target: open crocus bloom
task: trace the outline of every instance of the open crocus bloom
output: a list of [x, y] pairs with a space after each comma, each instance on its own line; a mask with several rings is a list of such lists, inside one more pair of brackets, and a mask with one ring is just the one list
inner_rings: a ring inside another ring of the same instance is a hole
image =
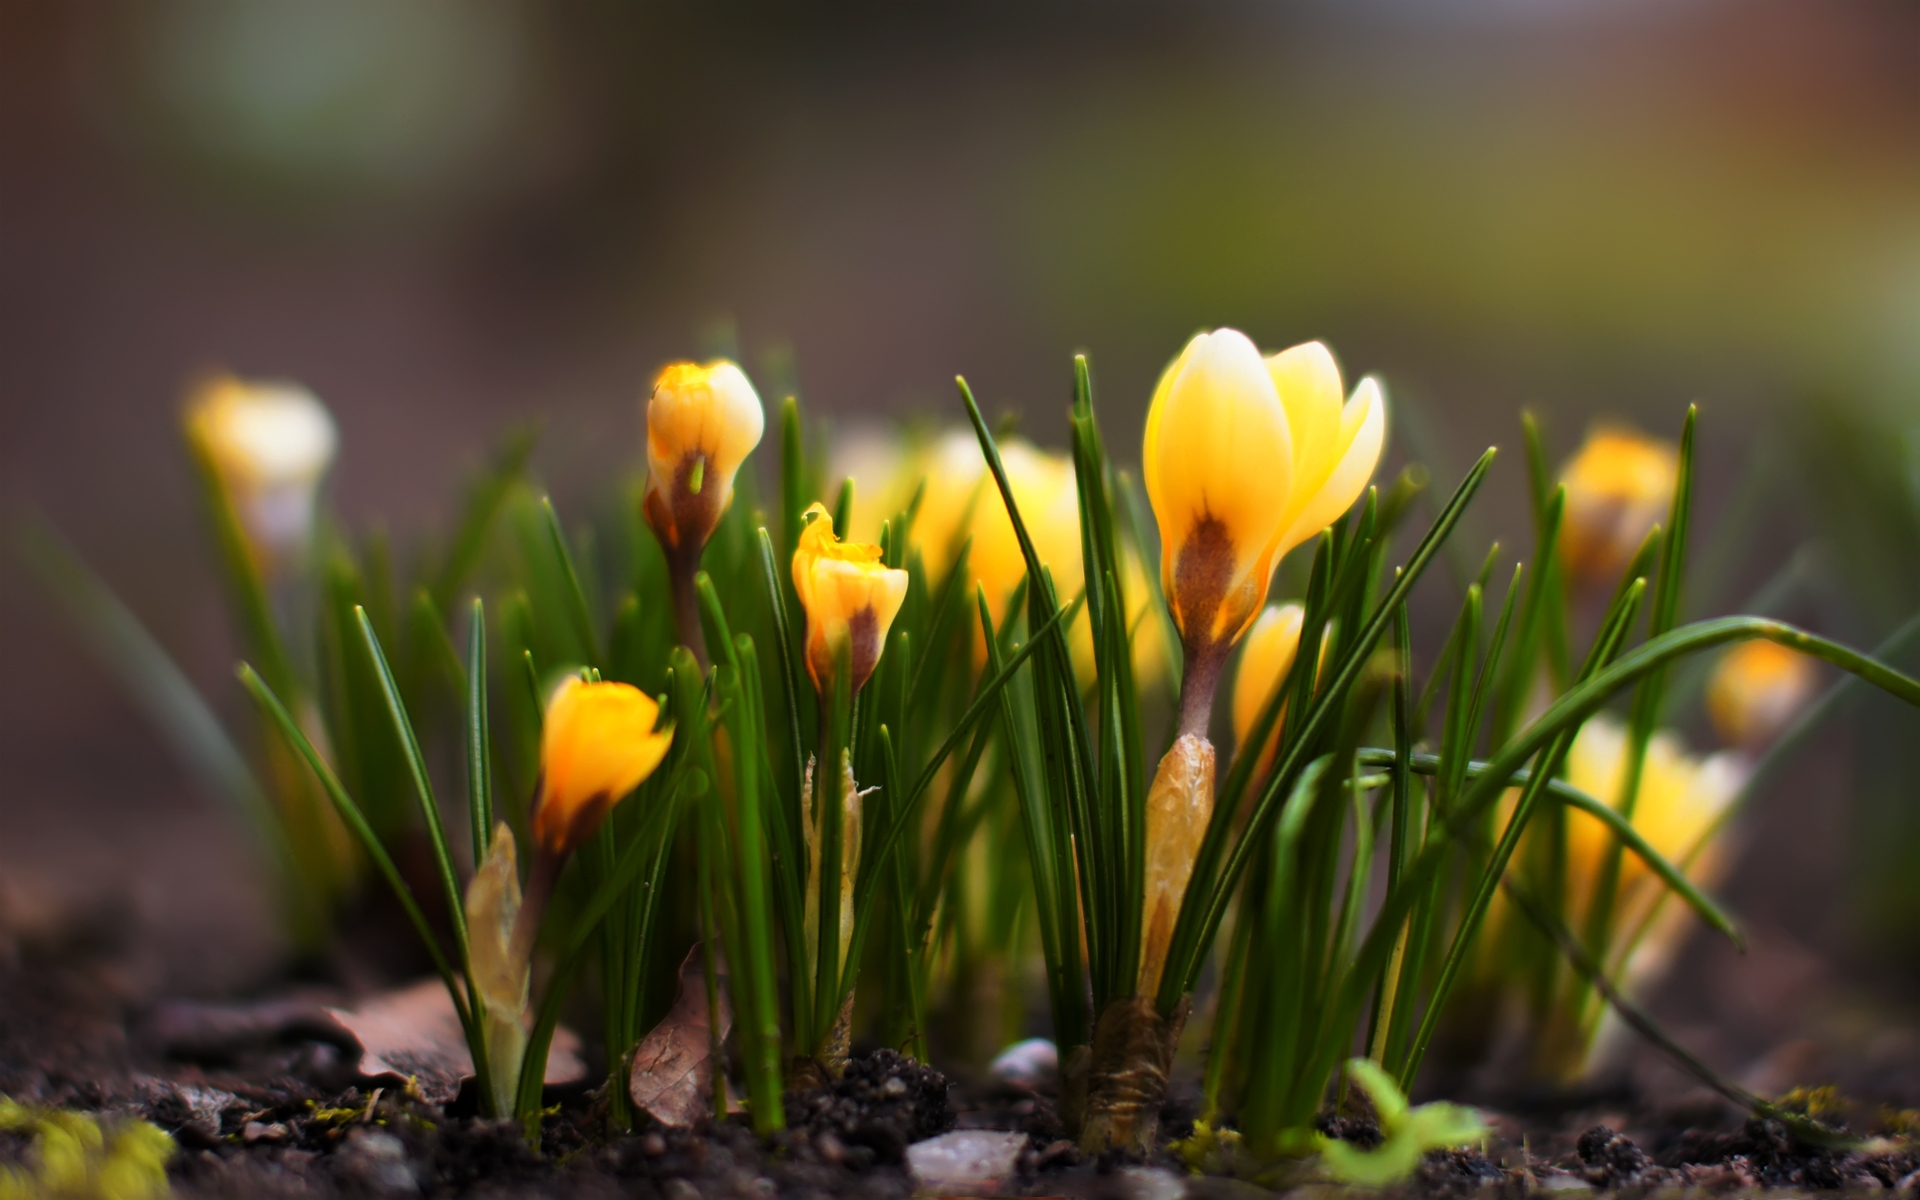
[[1265, 358], [1243, 333], [1223, 329], [1195, 337], [1162, 376], [1149, 408], [1143, 450], [1143, 481], [1162, 533], [1162, 588], [1189, 652], [1229, 647], [1250, 624], [1264, 602], [1274, 564], [1285, 552], [1315, 536], [1358, 499], [1378, 463], [1385, 436], [1385, 402], [1376, 380], [1364, 379], [1343, 406], [1341, 375], [1328, 349], [1313, 342]]
[[857, 693], [877, 666], [889, 627], [905, 599], [908, 583], [907, 571], [885, 567], [879, 545], [840, 541], [833, 533], [832, 520], [823, 506], [816, 503], [808, 509], [791, 567], [796, 592], [807, 615], [806, 664], [819, 695], [831, 696], [838, 655], [846, 653], [850, 667], [849, 694]]
[[[1731, 753], [1694, 757], [1674, 733], [1660, 732], [1649, 741], [1633, 816], [1633, 826], [1657, 852], [1678, 865], [1687, 865], [1687, 878], [1703, 888], [1717, 882], [1727, 863], [1720, 844], [1710, 837], [1744, 782], [1745, 770]], [[1629, 733], [1619, 721], [1603, 714], [1589, 719], [1579, 730], [1566, 761], [1568, 784], [1609, 804], [1616, 803], [1626, 760]], [[1592, 816], [1571, 813], [1568, 826], [1568, 882], [1574, 906], [1570, 918], [1582, 920], [1602, 856], [1615, 844], [1612, 835]], [[1628, 963], [1627, 982], [1642, 985], [1662, 971], [1689, 925], [1689, 912], [1683, 904], [1668, 903]], [[1632, 929], [1648, 916], [1664, 887], [1639, 858], [1629, 853], [1621, 857], [1618, 918], [1621, 930]]]
[[532, 834], [543, 850], [559, 858], [592, 837], [611, 808], [653, 773], [672, 741], [672, 729], [655, 731], [660, 705], [639, 689], [616, 681], [591, 683], [570, 677], [554, 692], [548, 704], [542, 728], [540, 793], [532, 817]]
[[231, 376], [220, 376], [203, 385], [190, 401], [186, 419], [189, 434], [210, 463], [232, 503], [255, 556], [267, 563], [299, 552], [311, 538], [317, 489], [338, 448], [337, 430], [329, 412], [311, 391], [293, 382], [246, 382]]
[[716, 360], [704, 366], [689, 362], [674, 363], [663, 369], [646, 404], [648, 481], [645, 504], [646, 518], [669, 552], [698, 553], [731, 500], [736, 472], [763, 436], [764, 414], [759, 397], [741, 369], [729, 360]]

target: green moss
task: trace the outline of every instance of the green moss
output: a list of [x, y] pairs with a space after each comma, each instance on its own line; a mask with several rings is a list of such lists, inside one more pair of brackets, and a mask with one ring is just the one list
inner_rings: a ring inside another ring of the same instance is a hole
[[176, 1148], [170, 1135], [148, 1122], [130, 1119], [102, 1121], [90, 1115], [78, 1112], [32, 1108], [0, 1096], [0, 1132], [32, 1139], [22, 1165], [0, 1165], [0, 1200], [142, 1200], [169, 1194], [165, 1165]]

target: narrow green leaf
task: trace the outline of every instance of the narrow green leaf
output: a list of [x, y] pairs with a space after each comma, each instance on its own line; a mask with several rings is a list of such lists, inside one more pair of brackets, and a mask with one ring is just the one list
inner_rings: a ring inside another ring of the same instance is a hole
[[434, 852], [435, 864], [443, 885], [456, 948], [463, 962], [467, 952], [467, 932], [460, 888], [445, 836], [444, 824], [419, 745], [380, 643], [363, 608], [356, 608], [355, 613], [365, 646], [378, 678], [395, 735], [403, 748], [423, 821]]

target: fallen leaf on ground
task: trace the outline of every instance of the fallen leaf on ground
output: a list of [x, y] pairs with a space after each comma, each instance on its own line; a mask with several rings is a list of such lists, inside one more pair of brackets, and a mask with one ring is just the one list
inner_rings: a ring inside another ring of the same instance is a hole
[[[432, 979], [366, 998], [352, 1009], [330, 1008], [326, 1011], [355, 1038], [361, 1049], [359, 1072], [362, 1076], [415, 1078], [427, 1099], [440, 1104], [457, 1096], [462, 1082], [474, 1074], [472, 1059], [457, 1015], [443, 983]], [[555, 1029], [543, 1079], [548, 1086], [578, 1083], [586, 1074], [578, 1036], [563, 1026]]]
[[[687, 1127], [712, 1112], [713, 1074], [712, 1047], [717, 1042], [724, 1043], [732, 1023], [724, 987], [720, 990], [717, 1039], [712, 1031], [701, 947], [695, 946], [682, 964], [678, 994], [671, 1012], [635, 1047], [628, 1092], [635, 1105], [668, 1126]], [[717, 974], [725, 979], [724, 965]]]

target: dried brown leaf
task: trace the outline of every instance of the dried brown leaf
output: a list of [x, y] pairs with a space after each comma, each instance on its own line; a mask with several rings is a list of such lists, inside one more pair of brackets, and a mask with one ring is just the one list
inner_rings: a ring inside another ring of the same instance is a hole
[[[359, 1074], [368, 1077], [416, 1078], [423, 1094], [432, 1102], [445, 1102], [457, 1094], [463, 1081], [474, 1074], [472, 1059], [450, 998], [439, 980], [427, 980], [367, 998], [351, 1009], [329, 1008], [327, 1012], [354, 1037], [361, 1047]], [[574, 1083], [586, 1078], [578, 1036], [563, 1026], [554, 1032], [543, 1081], [550, 1086]]]
[[[713, 1045], [724, 1042], [732, 1023], [724, 985], [720, 990], [718, 1009], [719, 1027], [717, 1039], [712, 1028], [701, 949], [696, 945], [682, 965], [679, 991], [670, 1013], [636, 1046], [629, 1082], [629, 1095], [637, 1107], [669, 1126], [688, 1127], [711, 1113], [714, 1074]], [[725, 979], [724, 966], [718, 975]]]

